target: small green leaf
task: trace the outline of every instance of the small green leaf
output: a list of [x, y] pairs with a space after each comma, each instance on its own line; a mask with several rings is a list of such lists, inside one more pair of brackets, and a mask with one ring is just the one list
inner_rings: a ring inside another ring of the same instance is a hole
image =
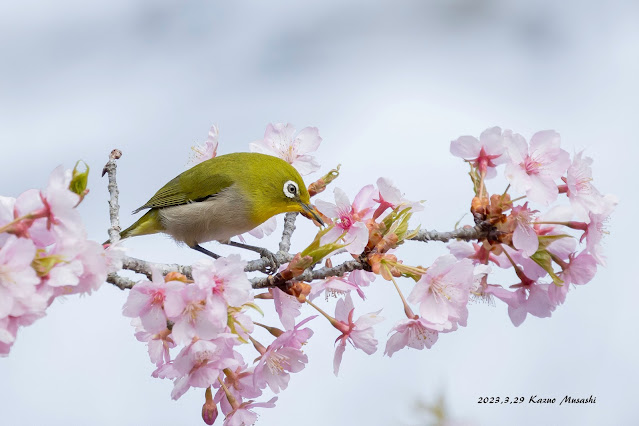
[[548, 273], [552, 278], [554, 283], [557, 285], [563, 284], [563, 280], [560, 279], [555, 273], [552, 267], [552, 261], [550, 253], [546, 249], [541, 249], [534, 253], [530, 258], [541, 267], [548, 272]]
[[[72, 173], [72, 177], [71, 181], [69, 185], [69, 190], [83, 197], [85, 193], [88, 183], [89, 166], [82, 160], [78, 160], [74, 168]], [[85, 171], [80, 171], [78, 168], [81, 162], [84, 166]]]

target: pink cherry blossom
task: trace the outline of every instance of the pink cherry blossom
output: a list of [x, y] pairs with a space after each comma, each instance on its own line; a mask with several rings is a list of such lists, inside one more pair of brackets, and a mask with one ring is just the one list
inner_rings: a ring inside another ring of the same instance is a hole
[[539, 246], [539, 242], [537, 234], [532, 224], [536, 211], [531, 210], [527, 207], [528, 203], [526, 203], [522, 206], [514, 206], [511, 213], [508, 218], [509, 220], [513, 220], [516, 224], [512, 239], [513, 245], [527, 257], [532, 256], [537, 250]]
[[550, 298], [549, 293], [549, 287], [556, 284], [538, 284], [534, 282], [530, 284], [518, 284], [519, 287], [514, 291], [505, 290], [500, 286], [496, 286], [490, 285], [485, 289], [485, 293], [493, 295], [508, 304], [508, 310], [509, 316], [513, 324], [517, 327], [523, 323], [528, 313], [534, 316], [541, 318], [550, 317], [556, 306]]
[[174, 388], [171, 394], [172, 399], [177, 400], [191, 387], [206, 388], [217, 381], [223, 369], [228, 368], [234, 369], [240, 365], [232, 348], [235, 340], [234, 335], [221, 335], [214, 340], [198, 340], [182, 349], [175, 359], [170, 363], [165, 364], [154, 371], [153, 377], [174, 379]]
[[8, 355], [12, 346], [15, 341], [18, 325], [17, 320], [13, 317], [6, 316], [8, 317], [0, 318], [0, 356], [4, 356]]
[[418, 202], [411, 201], [405, 198], [403, 194], [393, 183], [390, 179], [381, 176], [377, 181], [378, 193], [377, 197], [373, 200], [379, 203], [379, 205], [373, 215], [374, 220], [380, 217], [388, 209], [394, 209], [398, 207], [403, 208], [411, 208], [411, 212], [417, 212], [423, 210], [423, 205]]
[[605, 227], [609, 217], [618, 201], [615, 196], [609, 194], [603, 197], [603, 208], [602, 213], [597, 213], [589, 212], [589, 218], [590, 220], [584, 233], [581, 238], [581, 240], [586, 239], [586, 244], [588, 252], [595, 258], [598, 264], [605, 266], [606, 262], [605, 256], [603, 256], [601, 244], [604, 234], [607, 234]]
[[255, 368], [253, 378], [255, 387], [262, 389], [268, 385], [271, 390], [276, 393], [286, 388], [290, 379], [289, 373], [296, 373], [302, 370], [309, 359], [301, 350], [302, 345], [313, 335], [313, 331], [308, 328], [300, 329], [299, 327], [315, 317], [309, 317], [290, 330], [277, 337], [259, 358], [259, 362]]
[[489, 261], [494, 262], [498, 267], [503, 262], [491, 252], [488, 252], [483, 245], [476, 243], [467, 243], [463, 241], [453, 241], [447, 245], [447, 247], [452, 255], [453, 255], [459, 260], [467, 258], [471, 260], [475, 265]]
[[82, 240], [77, 243], [81, 249], [75, 259], [81, 263], [83, 267], [78, 279], [78, 284], [74, 286], [66, 286], [57, 290], [63, 294], [90, 294], [100, 288], [107, 278], [109, 257], [110, 255], [109, 250], [105, 250], [102, 245], [94, 241], [86, 240]]
[[244, 270], [246, 263], [239, 255], [234, 254], [226, 257], [222, 257], [218, 259], [204, 259], [195, 263], [192, 267], [194, 280], [198, 287], [206, 290], [214, 297], [221, 297], [229, 306], [239, 307], [246, 303], [253, 301], [252, 290], [251, 284]]
[[485, 174], [485, 178], [489, 179], [496, 176], [496, 166], [507, 161], [507, 155], [505, 155], [505, 148], [501, 128], [497, 127], [493, 127], [488, 129], [481, 133], [479, 140], [472, 136], [462, 136], [450, 144], [450, 152], [455, 156], [465, 159], [475, 166], [480, 172]]
[[334, 375], [338, 375], [342, 357], [346, 347], [347, 340], [357, 349], [361, 349], [366, 353], [370, 355], [376, 351], [378, 342], [374, 337], [374, 325], [384, 320], [384, 318], [379, 316], [381, 310], [362, 315], [353, 323], [354, 306], [350, 294], [346, 294], [345, 298], [337, 300], [335, 315], [336, 322], [334, 326], [343, 333], [336, 340], [337, 344], [333, 362], [334, 370]]
[[219, 142], [219, 129], [214, 125], [210, 128], [207, 139], [202, 146], [199, 144], [193, 147], [192, 146], [193, 153], [191, 158], [191, 162], [195, 165], [207, 160], [214, 158], [217, 154], [217, 150]]
[[224, 426], [249, 426], [254, 424], [257, 419], [257, 414], [251, 410], [255, 408], [271, 408], [275, 407], [275, 401], [279, 398], [274, 397], [267, 402], [257, 403], [251, 400], [240, 404], [229, 413], [227, 415], [224, 421]]
[[339, 277], [337, 276], [327, 278], [323, 280], [317, 281], [312, 284], [310, 295], [310, 299], [313, 300], [323, 292], [325, 292], [327, 298], [330, 296], [341, 296], [353, 290], [365, 301], [365, 296], [361, 286], [368, 286], [370, 282], [374, 280], [376, 276], [374, 273], [361, 270], [357, 270]]
[[152, 281], [142, 281], [137, 283], [130, 291], [123, 307], [123, 315], [132, 318], [139, 317], [142, 325], [147, 332], [151, 334], [159, 333], [167, 328], [167, 316], [164, 310], [164, 303], [168, 292], [174, 292], [179, 293], [184, 287], [184, 283], [176, 281], [165, 282], [164, 278], [158, 269], [153, 269], [152, 274]]
[[275, 123], [267, 126], [263, 139], [250, 144], [251, 151], [275, 156], [283, 159], [296, 168], [301, 175], [306, 175], [318, 170], [320, 166], [316, 159], [307, 153], [315, 151], [319, 146], [322, 140], [316, 127], [307, 127], [303, 129], [294, 137], [295, 129], [291, 124]]
[[473, 272], [473, 284], [471, 288], [471, 292], [475, 295], [482, 295], [484, 285], [487, 284], [487, 279], [488, 275], [492, 272], [492, 268], [490, 266], [483, 264], [475, 264]]
[[[276, 216], [273, 216], [255, 228], [247, 232], [250, 235], [256, 238], [260, 239], [273, 233], [273, 232], [277, 227], [277, 221]], [[238, 237], [243, 240], [242, 234]]]
[[465, 326], [468, 314], [467, 305], [471, 288], [473, 284], [473, 263], [467, 259], [459, 261], [452, 255], [445, 255], [437, 258], [431, 266], [415, 285], [408, 298], [409, 303], [420, 304], [420, 314], [426, 320], [436, 324], [443, 324], [448, 322]]
[[417, 315], [416, 318], [403, 320], [396, 324], [390, 332], [396, 332], [388, 339], [384, 354], [390, 357], [399, 350], [407, 346], [416, 349], [431, 348], [438, 338], [438, 332], [442, 329], [441, 325], [434, 324]]
[[149, 333], [143, 326], [139, 318], [134, 318], [131, 323], [135, 328], [135, 336], [138, 341], [147, 343], [148, 352], [151, 362], [155, 364], [158, 367], [171, 361], [170, 350], [176, 346], [171, 337], [169, 328], [168, 330], [165, 323], [165, 329], [158, 333]]
[[[256, 398], [262, 395], [262, 391], [254, 385], [253, 374], [253, 368], [248, 368], [244, 363], [234, 370], [229, 370], [225, 372], [223, 381], [227, 389], [236, 400], [248, 398]], [[218, 383], [213, 383], [213, 387], [218, 388], [218, 390], [214, 397], [214, 401], [220, 404], [223, 413], [228, 413], [233, 410], [227, 398], [225, 389]]]
[[36, 248], [32, 241], [27, 239], [10, 236], [0, 248], [0, 319], [4, 318], [13, 313], [14, 307], [18, 300], [22, 299], [25, 300], [31, 298], [36, 292], [36, 285], [40, 284], [40, 279], [31, 265], [36, 253]]
[[169, 292], [165, 294], [164, 310], [168, 318], [174, 322], [172, 332], [175, 342], [179, 344], [189, 344], [195, 336], [201, 339], [213, 339], [226, 329], [228, 315], [226, 303], [220, 297], [209, 297], [209, 292], [199, 287], [195, 284], [188, 284], [180, 292]]
[[57, 235], [63, 238], [69, 236], [86, 240], [86, 234], [79, 213], [75, 208], [80, 200], [79, 196], [68, 189], [71, 178], [71, 170], [65, 170], [61, 165], [51, 173], [47, 187], [43, 191], [33, 190], [24, 191], [16, 200], [15, 208], [17, 217], [30, 213], [42, 218], [34, 221], [29, 228], [29, 235], [39, 247], [45, 247], [54, 243], [57, 236], [51, 231], [53, 227], [57, 231]]
[[[16, 199], [12, 197], [8, 197], [0, 196], [0, 228], [8, 224], [17, 218], [14, 215], [14, 208]], [[12, 235], [8, 233], [0, 233], [0, 246], [4, 245], [5, 241]], [[19, 236], [28, 237], [28, 235], [24, 235], [23, 236], [24, 232], [18, 232], [15, 225], [13, 230], [12, 228], [12, 234]]]
[[605, 207], [603, 197], [596, 188], [592, 184], [592, 172], [591, 165], [593, 161], [590, 157], [582, 157], [584, 151], [575, 154], [572, 163], [568, 168], [566, 177], [562, 178], [566, 184], [565, 189], [568, 197], [573, 207], [576, 210], [578, 217], [584, 218], [587, 217], [589, 212], [597, 214], [602, 214]]
[[[502, 245], [504, 252], [510, 256], [514, 263], [520, 266], [525, 276], [532, 281], [537, 281], [538, 279], [546, 276], [549, 273], [530, 258], [525, 256], [521, 251], [513, 249], [507, 245]], [[502, 261], [505, 270], [513, 266], [504, 254], [502, 254], [506, 260]]]
[[369, 217], [370, 213], [370, 209], [365, 205], [361, 206], [359, 196], [364, 191], [368, 192], [370, 188], [364, 187], [358, 195], [352, 205], [346, 194], [340, 188], [335, 188], [334, 192], [335, 200], [335, 204], [330, 203], [320, 200], [316, 202], [317, 209], [323, 214], [330, 218], [334, 218], [334, 227], [327, 232], [321, 239], [321, 244], [326, 244], [341, 240], [348, 245], [344, 248], [353, 254], [360, 254], [364, 249], [368, 242], [369, 231], [366, 225], [363, 221]]
[[593, 256], [585, 252], [581, 252], [579, 255], [571, 254], [569, 257], [569, 261], [560, 274], [561, 277], [565, 284], [569, 284], [584, 285], [591, 281], [597, 270], [597, 262]]
[[570, 253], [567, 257], [567, 261], [563, 262], [560, 258], [555, 261], [561, 265], [562, 271], [557, 275], [563, 280], [563, 284], [559, 285], [550, 285], [548, 291], [549, 297], [551, 302], [556, 305], [563, 304], [572, 284], [577, 285], [582, 285], [591, 281], [595, 274], [597, 269], [597, 263], [594, 257], [584, 251], [577, 255]]
[[555, 180], [560, 178], [566, 171], [570, 163], [569, 153], [560, 148], [560, 139], [559, 134], [551, 130], [534, 133], [529, 146], [521, 135], [505, 130], [504, 135], [510, 160], [506, 166], [505, 174], [511, 185], [519, 192], [524, 192], [531, 201], [547, 205], [555, 200], [558, 194], [558, 187]]
[[295, 318], [300, 315], [300, 311], [302, 304], [294, 297], [285, 293], [279, 288], [276, 287], [268, 290], [272, 293], [275, 307], [277, 313], [283, 326], [288, 330], [293, 328], [295, 324]]

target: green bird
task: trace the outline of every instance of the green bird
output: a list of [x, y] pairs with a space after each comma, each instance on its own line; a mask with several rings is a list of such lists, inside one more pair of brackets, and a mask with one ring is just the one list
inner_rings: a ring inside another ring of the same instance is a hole
[[264, 249], [230, 241], [231, 237], [247, 232], [275, 215], [286, 212], [297, 212], [324, 225], [316, 209], [311, 205], [308, 191], [300, 175], [295, 168], [280, 158], [258, 153], [231, 153], [207, 160], [180, 174], [165, 185], [143, 205], [132, 213], [150, 209], [132, 225], [119, 234], [122, 239], [136, 236], [163, 233], [170, 235], [173, 239], [214, 258], [220, 257], [199, 245], [213, 240], [259, 252], [263, 256], [269, 257], [269, 252]]

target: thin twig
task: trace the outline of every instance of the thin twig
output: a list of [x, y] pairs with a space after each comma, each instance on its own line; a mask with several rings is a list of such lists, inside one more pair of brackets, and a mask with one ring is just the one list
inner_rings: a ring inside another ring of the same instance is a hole
[[459, 239], [467, 241], [482, 239], [488, 235], [488, 232], [477, 226], [475, 227], [464, 227], [454, 230], [455, 231], [444, 232], [421, 230], [410, 240], [423, 242], [434, 241], [448, 242], [453, 239]]
[[284, 224], [284, 228], [281, 241], [279, 245], [279, 251], [283, 253], [289, 253], [291, 244], [291, 239], [292, 235], [296, 228], [295, 223], [298, 213], [294, 212], [289, 212], [285, 214]]
[[116, 179], [116, 168], [117, 170], [116, 160], [122, 156], [122, 151], [115, 149], [110, 153], [109, 160], [103, 169], [102, 176], [108, 173], [108, 188], [110, 195], [109, 206], [111, 226], [108, 231], [111, 244], [115, 244], [120, 238], [119, 208], [118, 200], [119, 192]]
[[[305, 281], [309, 282], [318, 279], [324, 279], [333, 276], [342, 276], [347, 273], [356, 270], [364, 268], [364, 265], [360, 262], [356, 260], [351, 260], [334, 267], [325, 267], [315, 270], [307, 269], [300, 275], [289, 281]], [[251, 284], [254, 289], [259, 289], [271, 287], [279, 287], [285, 284], [286, 280], [279, 279], [278, 274], [262, 278], [255, 278], [251, 279]]]
[[123, 261], [123, 269], [129, 270], [137, 273], [146, 275], [149, 278], [151, 278], [153, 268], [159, 271], [164, 275], [170, 272], [178, 272], [190, 279], [192, 278], [192, 270], [191, 266], [188, 266], [176, 264], [167, 264], [151, 262], [127, 256], [123, 256], [122, 263]]
[[136, 283], [132, 280], [120, 276], [115, 273], [109, 273], [106, 281], [114, 285], [122, 290], [131, 289]]

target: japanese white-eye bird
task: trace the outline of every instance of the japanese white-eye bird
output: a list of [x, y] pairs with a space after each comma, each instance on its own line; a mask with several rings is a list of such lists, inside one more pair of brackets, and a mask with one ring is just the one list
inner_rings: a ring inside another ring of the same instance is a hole
[[[280, 158], [258, 153], [231, 153], [207, 160], [180, 174], [165, 185], [143, 205], [133, 212], [149, 209], [141, 218], [120, 234], [121, 238], [158, 233], [164, 233], [196, 250], [215, 258], [219, 257], [199, 244], [215, 240], [228, 244], [230, 238], [251, 230], [273, 216], [285, 212], [299, 212], [323, 225], [317, 210], [311, 205], [308, 191], [300, 175], [295, 168]], [[233, 245], [257, 251], [265, 255], [266, 250], [233, 242]]]

